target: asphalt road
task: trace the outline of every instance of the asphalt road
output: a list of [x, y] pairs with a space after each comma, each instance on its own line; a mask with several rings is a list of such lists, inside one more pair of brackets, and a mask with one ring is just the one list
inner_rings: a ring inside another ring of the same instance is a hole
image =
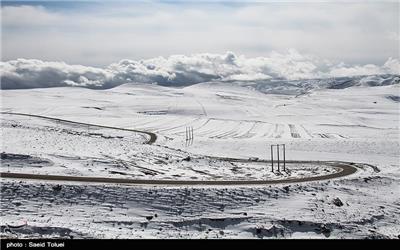
[[[294, 183], [326, 180], [346, 176], [355, 173], [357, 170], [353, 163], [340, 162], [304, 161], [287, 161], [287, 163], [300, 163], [323, 164], [329, 165], [340, 169], [340, 171], [326, 175], [291, 179], [291, 178], [279, 180], [217, 180], [213, 181], [191, 180], [152, 180], [130, 179], [117, 178], [95, 177], [66, 176], [52, 175], [43, 175], [6, 172], [0, 173], [0, 178], [26, 179], [37, 180], [64, 181], [99, 183], [127, 184], [138, 185], [199, 185], [217, 185], [221, 186], [228, 185], [264, 185]], [[157, 135], [151, 132], [138, 130], [99, 125], [72, 121], [50, 117], [38, 115], [20, 113], [6, 112], [1, 112], [4, 114], [16, 115], [33, 117], [67, 123], [104, 128], [141, 133], [151, 136], [146, 142], [146, 144], [153, 144], [157, 139]], [[209, 157], [224, 161], [247, 162], [262, 162], [267, 163], [270, 161], [262, 161], [247, 159], [229, 158]]]
[[[189, 180], [152, 180], [130, 179], [117, 178], [95, 177], [66, 176], [54, 175], [44, 175], [6, 172], [0, 173], [1, 178], [24, 179], [54, 181], [71, 181], [76, 182], [99, 183], [103, 183], [141, 185], [166, 185], [177, 186], [181, 185], [186, 186], [204, 185], [213, 186], [215, 185], [220, 186], [230, 186], [235, 185], [240, 186], [245, 185], [260, 185], [283, 184], [297, 183], [301, 182], [318, 181], [326, 180], [346, 176], [354, 173], [358, 170], [354, 166], [340, 162], [336, 164], [329, 162], [332, 166], [340, 169], [340, 171], [326, 175], [292, 179], [272, 180], [217, 180], [213, 181]], [[311, 164], [316, 162], [307, 162]]]

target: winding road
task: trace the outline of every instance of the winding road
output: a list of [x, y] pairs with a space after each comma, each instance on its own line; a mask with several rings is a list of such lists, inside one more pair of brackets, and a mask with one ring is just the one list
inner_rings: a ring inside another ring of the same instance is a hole
[[[350, 175], [356, 172], [357, 170], [353, 163], [335, 162], [320, 162], [302, 161], [302, 163], [317, 163], [329, 165], [340, 169], [340, 171], [327, 175], [306, 177], [302, 178], [274, 180], [212, 180], [208, 181], [198, 180], [161, 180], [163, 179], [155, 180], [133, 179], [98, 177], [65, 176], [55, 175], [44, 175], [20, 173], [4, 172], [0, 173], [0, 178], [24, 179], [39, 180], [62, 181], [84, 182], [97, 183], [103, 183], [141, 185], [170, 185], [174, 186], [183, 185], [193, 186], [196, 185], [219, 186], [230, 186], [237, 185], [235, 186], [248, 185], [261, 185], [284, 184], [317, 181], [332, 179]], [[246, 161], [242, 159], [234, 159], [237, 161]]]
[[[242, 185], [260, 185], [283, 184], [304, 182], [325, 180], [347, 176], [357, 172], [356, 164], [347, 162], [333, 161], [326, 162], [322, 161], [287, 161], [287, 163], [297, 163], [320, 164], [328, 165], [334, 168], [339, 168], [340, 170], [334, 173], [320, 176], [315, 176], [300, 178], [291, 178], [276, 180], [211, 180], [207, 181], [201, 180], [166, 180], [160, 179], [156, 180], [134, 179], [113, 178], [101, 177], [66, 176], [56, 175], [46, 175], [19, 173], [7, 172], [0, 172], [0, 178], [23, 179], [37, 180], [58, 181], [68, 181], [94, 183], [103, 183], [139, 185], [171, 185], [175, 186], [180, 185], [187, 185], [191, 186], [198, 185], [223, 186]], [[68, 123], [89, 126], [134, 132], [146, 134], [151, 137], [144, 143], [149, 144], [153, 144], [157, 139], [157, 135], [151, 132], [145, 131], [92, 124], [67, 120], [56, 118], [38, 115], [20, 113], [6, 112], [1, 112], [4, 114], [16, 115], [33, 117]], [[222, 161], [226, 161], [250, 163], [250, 162], [271, 163], [267, 160], [257, 161], [248, 159], [213, 157], [208, 157]]]

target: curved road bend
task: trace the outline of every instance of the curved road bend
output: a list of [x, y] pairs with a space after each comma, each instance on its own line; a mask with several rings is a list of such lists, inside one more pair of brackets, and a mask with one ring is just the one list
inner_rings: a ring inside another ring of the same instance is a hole
[[[4, 172], [0, 174], [0, 178], [25, 179], [39, 180], [62, 181], [88, 182], [93, 183], [102, 183], [142, 185], [174, 185], [172, 186], [187, 185], [191, 186], [198, 185], [223, 186], [227, 185], [231, 186], [236, 185], [264, 185], [306, 182], [326, 180], [346, 176], [354, 173], [358, 170], [354, 166], [342, 163], [334, 164], [330, 163], [331, 165], [342, 170], [341, 171], [326, 175], [293, 179], [273, 180], [224, 180], [209, 181], [193, 180], [152, 180], [130, 179], [100, 177], [86, 177], [70, 176], [48, 175], [29, 174]], [[312, 161], [307, 163], [313, 163]]]
[[0, 112], [3, 114], [15, 115], [33, 117], [50, 120], [74, 124], [103, 128], [112, 129], [116, 130], [127, 131], [145, 134], [150, 136], [150, 138], [144, 143], [147, 144], [152, 144], [157, 140], [157, 136], [155, 133], [133, 129], [121, 128], [109, 126], [99, 125], [87, 123], [73, 121], [62, 119], [38, 115], [28, 114], [23, 113], [5, 112]]
[[[319, 164], [317, 163], [327, 164], [341, 169], [341, 171], [331, 174], [320, 176], [309, 177], [294, 179], [272, 180], [221, 180], [212, 181], [178, 180], [151, 180], [129, 179], [116, 178], [96, 177], [61, 176], [55, 175], [42, 175], [34, 174], [12, 173], [8, 172], [0, 173], [0, 177], [4, 178], [23, 179], [45, 180], [62, 181], [73, 181], [82, 182], [103, 183], [125, 184], [156, 185], [263, 185], [276, 184], [293, 183], [326, 180], [346, 176], [354, 173], [358, 170], [350, 163], [340, 162], [306, 161], [287, 161], [287, 163], [304, 163]], [[16, 115], [33, 117], [50, 120], [74, 124], [103, 128], [147, 134], [151, 137], [145, 144], [153, 144], [157, 139], [157, 135], [151, 132], [132, 129], [120, 128], [116, 127], [92, 124], [72, 121], [50, 117], [38, 115], [10, 112], [1, 112], [4, 114]], [[216, 159], [225, 161], [248, 162], [253, 162], [268, 163], [269, 161], [264, 160], [256, 161], [248, 159], [209, 157]]]

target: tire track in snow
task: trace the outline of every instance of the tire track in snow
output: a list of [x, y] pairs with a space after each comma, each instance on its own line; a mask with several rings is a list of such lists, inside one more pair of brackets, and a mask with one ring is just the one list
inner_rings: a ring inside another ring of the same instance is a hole
[[310, 132], [303, 126], [305, 125], [300, 125], [302, 128], [310, 138], [314, 138]]
[[273, 137], [273, 127], [272, 129], [273, 124], [268, 124], [267, 130], [268, 131], [264, 133], [261, 137], [262, 138], [266, 137], [269, 138]]
[[301, 137], [296, 128], [294, 124], [288, 124], [289, 128], [292, 138], [301, 138]]
[[[207, 123], [202, 126], [202, 128], [205, 128], [202, 131], [198, 129], [198, 131], [199, 135], [203, 137], [207, 137], [219, 135], [220, 134], [227, 130], [219, 130], [215, 128], [219, 126], [212, 125], [219, 122], [219, 120], [218, 119], [210, 118]], [[204, 125], [208, 124], [207, 125], [207, 126]], [[210, 127], [212, 128], [209, 128]]]
[[208, 138], [215, 139], [225, 139], [231, 137], [231, 135], [235, 135], [238, 130], [238, 129], [240, 126], [241, 122], [238, 123], [240, 124], [234, 124], [232, 128], [229, 130], [220, 134], [215, 135]]
[[196, 97], [195, 100], [201, 107], [203, 112], [203, 115], [207, 117], [207, 113], [205, 108], [203, 104], [199, 101], [198, 100]]
[[233, 136], [233, 138], [239, 139], [250, 138], [254, 137], [255, 133], [251, 133], [252, 129], [253, 131], [254, 129], [255, 128], [257, 123], [255, 121], [250, 128], [244, 133], [241, 133], [243, 134], [237, 136]]
[[275, 128], [272, 135], [274, 139], [275, 138], [281, 138], [284, 132], [283, 129], [283, 125], [281, 124], [275, 124]]
[[[193, 119], [184, 123], [181, 125], [174, 126], [169, 128], [164, 128], [156, 130], [155, 132], [160, 133], [158, 132], [163, 132], [170, 131], [175, 129], [182, 128], [182, 131], [184, 127], [189, 125], [203, 118], [199, 117], [195, 118], [197, 119]], [[172, 133], [175, 134], [182, 134], [185, 132], [178, 132], [176, 133]]]

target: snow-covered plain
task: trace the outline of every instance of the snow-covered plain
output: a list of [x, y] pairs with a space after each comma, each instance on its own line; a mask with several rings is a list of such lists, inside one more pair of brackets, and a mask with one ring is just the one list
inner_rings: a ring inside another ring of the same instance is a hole
[[[341, 161], [365, 163], [355, 174], [337, 179], [288, 185], [223, 187], [211, 186], [133, 186], [53, 182], [1, 179], [1, 228], [3, 236], [33, 237], [146, 238], [243, 238], [261, 237], [294, 238], [331, 238], [400, 237], [400, 145], [399, 76], [392, 76], [390, 85], [378, 77], [358, 78], [352, 81], [341, 80], [336, 84], [316, 82], [255, 83], [221, 82], [202, 83], [182, 88], [165, 87], [146, 84], [127, 84], [106, 90], [95, 90], [69, 87], [25, 90], [1, 90], [1, 111], [40, 115], [74, 121], [154, 132], [159, 137], [153, 145], [144, 144], [146, 138], [143, 134], [60, 123], [31, 117], [1, 114], [2, 158], [1, 171], [29, 173], [152, 179], [187, 179], [200, 180], [281, 178], [318, 175], [336, 170], [325, 166], [288, 165], [292, 176], [273, 175], [265, 163], [241, 163], [219, 160], [207, 156], [270, 159], [270, 144], [285, 143], [287, 160], [328, 161]], [[185, 127], [193, 127], [194, 143], [188, 146], [185, 141]], [[18, 229], [10, 228], [6, 225], [19, 225], [25, 221], [28, 225]], [[30, 155], [24, 161], [12, 155]]]

